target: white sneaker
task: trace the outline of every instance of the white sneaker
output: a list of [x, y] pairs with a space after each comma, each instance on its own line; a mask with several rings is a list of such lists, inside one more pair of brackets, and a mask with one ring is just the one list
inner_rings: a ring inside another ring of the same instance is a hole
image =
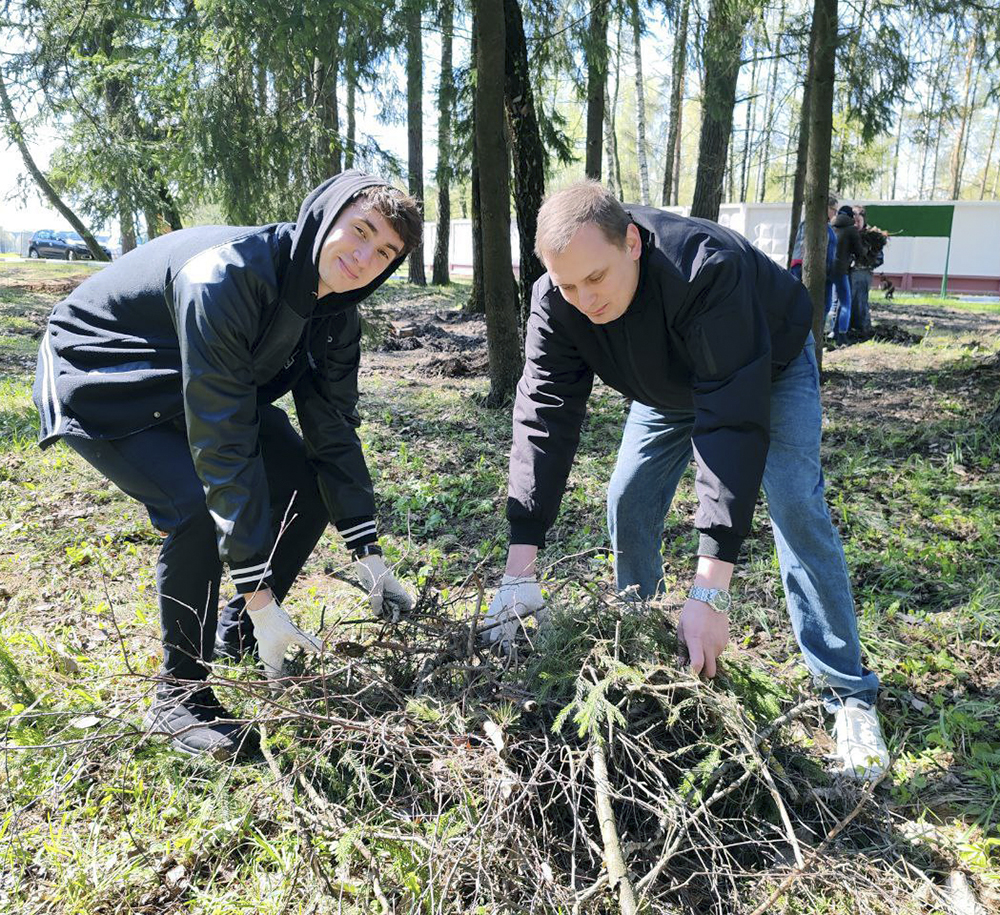
[[843, 774], [861, 780], [876, 780], [889, 765], [890, 758], [874, 706], [854, 698], [849, 698], [835, 711], [834, 736], [837, 746], [835, 757], [841, 762]]

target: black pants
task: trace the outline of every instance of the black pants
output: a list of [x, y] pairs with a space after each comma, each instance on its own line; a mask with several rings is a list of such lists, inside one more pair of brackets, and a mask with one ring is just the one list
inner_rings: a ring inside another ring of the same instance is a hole
[[[222, 564], [218, 555], [216, 526], [207, 509], [202, 484], [195, 472], [183, 422], [182, 417], [120, 439], [97, 441], [67, 436], [65, 442], [125, 493], [145, 504], [154, 527], [166, 533], [156, 568], [165, 673], [184, 679], [205, 679], [209, 673], [206, 663], [212, 658], [217, 625], [221, 638], [234, 648], [242, 642], [245, 648], [253, 645], [252, 627], [239, 596], [228, 603], [217, 621], [217, 610]], [[276, 599], [283, 599], [330, 521], [302, 440], [281, 409], [267, 404], [259, 409], [259, 443], [265, 467], [275, 537], [290, 504], [289, 518], [294, 517], [279, 539], [271, 562]]]

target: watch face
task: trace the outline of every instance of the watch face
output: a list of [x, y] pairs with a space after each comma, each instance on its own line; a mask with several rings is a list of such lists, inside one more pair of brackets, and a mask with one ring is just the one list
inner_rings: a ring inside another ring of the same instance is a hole
[[725, 590], [719, 590], [714, 596], [710, 602], [711, 606], [718, 611], [727, 611], [731, 608], [732, 600], [730, 593]]

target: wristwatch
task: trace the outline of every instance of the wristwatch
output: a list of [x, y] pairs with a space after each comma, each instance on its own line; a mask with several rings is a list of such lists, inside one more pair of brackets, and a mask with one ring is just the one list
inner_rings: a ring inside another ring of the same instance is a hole
[[376, 543], [370, 543], [361, 545], [352, 551], [352, 557], [356, 562], [366, 557], [373, 555], [383, 556], [383, 552], [380, 546]]
[[731, 594], [728, 590], [709, 588], [698, 586], [692, 586], [687, 597], [707, 603], [715, 610], [719, 612], [728, 612], [731, 608], [733, 603]]

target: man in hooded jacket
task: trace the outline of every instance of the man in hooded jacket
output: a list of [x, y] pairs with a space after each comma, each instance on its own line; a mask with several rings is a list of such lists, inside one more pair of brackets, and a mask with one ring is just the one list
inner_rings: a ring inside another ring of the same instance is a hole
[[[146, 721], [152, 730], [169, 735], [178, 750], [224, 758], [239, 752], [251, 732], [232, 718], [204, 683], [214, 649], [239, 655], [255, 645], [269, 677], [280, 676], [283, 656], [292, 644], [317, 652], [320, 643], [294, 626], [280, 604], [327, 525], [333, 521], [353, 555], [358, 576], [369, 589], [375, 613], [409, 604], [407, 593], [384, 564], [377, 542], [373, 488], [358, 436], [357, 381], [361, 338], [358, 305], [391, 275], [421, 238], [421, 217], [414, 201], [375, 177], [349, 170], [325, 182], [304, 200], [296, 222], [253, 227], [206, 226], [177, 231], [151, 241], [90, 277], [54, 308], [40, 348], [34, 394], [43, 449], [61, 438], [123, 491], [145, 504], [155, 527], [165, 534], [156, 569], [164, 654], [163, 675]], [[238, 596], [224, 609], [217, 636], [217, 602], [223, 566], [227, 566]], [[301, 438], [274, 401], [290, 391], [302, 431]]]

